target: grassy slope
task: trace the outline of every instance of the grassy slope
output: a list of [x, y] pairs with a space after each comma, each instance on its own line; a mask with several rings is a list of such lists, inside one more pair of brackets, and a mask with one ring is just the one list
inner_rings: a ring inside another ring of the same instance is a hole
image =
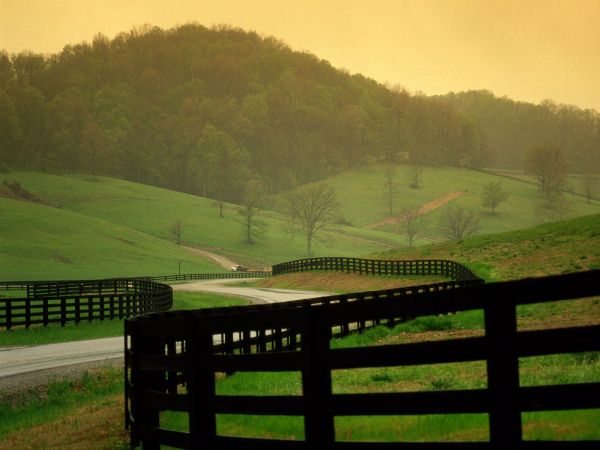
[[[171, 239], [170, 228], [175, 220], [181, 220], [183, 224], [182, 238], [185, 243], [205, 248], [214, 248], [220, 253], [226, 254], [243, 263], [254, 263], [271, 264], [304, 256], [304, 242], [300, 236], [292, 240], [286, 231], [284, 217], [276, 213], [265, 211], [261, 218], [269, 225], [264, 240], [254, 245], [244, 243], [239, 216], [234, 205], [226, 205], [225, 218], [219, 218], [218, 211], [211, 200], [195, 196], [115, 179], [99, 177], [95, 182], [87, 176], [62, 176], [34, 173], [13, 173], [3, 176], [8, 180], [17, 180], [28, 190], [47, 203], [61, 206], [63, 210], [67, 210], [109, 221], [163, 239]], [[324, 241], [315, 245], [315, 254], [320, 255], [331, 255], [355, 256], [396, 246], [402, 241], [399, 236], [377, 231], [337, 226], [323, 236]]]
[[222, 269], [204, 259], [191, 255], [172, 243], [99, 219], [35, 203], [0, 198], [0, 278], [4, 280], [27, 279], [50, 279], [89, 278], [177, 273], [179, 259], [189, 272], [214, 272]]
[[[465, 193], [447, 204], [427, 214], [424, 221], [424, 229], [418, 236], [417, 245], [432, 240], [436, 241], [442, 238], [437, 229], [438, 221], [448, 205], [459, 205], [480, 214], [481, 233], [495, 233], [529, 227], [540, 224], [539, 209], [540, 195], [536, 186], [482, 172], [456, 168], [424, 167], [422, 177], [422, 187], [418, 189], [410, 189], [408, 177], [408, 166], [398, 165], [396, 170], [399, 189], [394, 213], [399, 214], [402, 210], [420, 207], [425, 204], [453, 192], [460, 191]], [[379, 165], [358, 170], [345, 172], [330, 179], [337, 191], [341, 202], [344, 218], [353, 225], [361, 227], [388, 218], [388, 208], [384, 201], [384, 169]], [[481, 193], [485, 184], [495, 180], [502, 180], [504, 188], [509, 194], [508, 200], [500, 205], [495, 216], [481, 206]], [[587, 204], [583, 198], [567, 194], [571, 209], [568, 217], [573, 217], [600, 212], [600, 201]], [[402, 232], [397, 225], [383, 227], [387, 231]]]
[[[459, 242], [444, 242], [420, 246], [412, 249], [402, 248], [386, 252], [371, 254], [371, 258], [394, 259], [451, 259], [464, 263], [488, 281], [496, 281], [600, 268], [600, 214], [596, 214], [515, 231], [471, 237]], [[312, 272], [308, 273], [289, 274], [255, 282], [257, 286], [288, 288], [303, 288], [309, 285], [311, 289], [354, 291], [402, 286], [402, 279], [390, 277], [378, 277], [326, 272]], [[429, 279], [417, 278], [411, 281], [415, 284], [433, 282]]]
[[457, 242], [445, 242], [412, 249], [402, 249], [374, 255], [376, 257], [391, 259], [423, 258], [439, 258], [452, 259], [465, 263], [489, 281], [513, 279], [522, 277], [554, 274], [600, 268], [600, 213], [560, 222], [551, 223], [512, 232], [476, 236]]

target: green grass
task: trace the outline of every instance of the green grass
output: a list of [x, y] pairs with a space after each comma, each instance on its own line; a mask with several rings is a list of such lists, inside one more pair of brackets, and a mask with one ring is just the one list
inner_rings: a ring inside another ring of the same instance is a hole
[[[124, 320], [115, 319], [101, 321], [83, 322], [78, 325], [68, 322], [64, 328], [58, 324], [52, 324], [46, 327], [40, 326], [34, 326], [27, 329], [23, 328], [7, 330], [0, 330], [0, 347], [6, 347], [28, 345], [35, 345], [110, 337], [122, 336], [124, 331]], [[175, 291], [174, 296], [174, 304], [173, 309], [195, 309], [244, 305], [248, 303], [245, 299], [230, 297], [216, 294], [184, 292]]]
[[[427, 203], [445, 196], [449, 193], [459, 191], [464, 193], [444, 206], [429, 212], [423, 219], [423, 231], [417, 235], [417, 245], [443, 239], [438, 230], [438, 223], [441, 216], [449, 205], [458, 205], [478, 213], [481, 227], [479, 234], [495, 233], [530, 227], [540, 224], [539, 204], [540, 196], [537, 186], [513, 180], [501, 178], [489, 173], [457, 168], [443, 167], [424, 167], [422, 187], [415, 189], [409, 187], [407, 165], [398, 165], [396, 170], [399, 187], [394, 213], [399, 214], [402, 210], [418, 208]], [[363, 227], [387, 218], [389, 211], [383, 200], [384, 170], [383, 166], [372, 166], [357, 170], [344, 172], [330, 179], [331, 184], [336, 188], [341, 204], [344, 219], [355, 226]], [[481, 194], [484, 185], [494, 180], [502, 180], [504, 188], [509, 194], [508, 200], [499, 206], [496, 215], [492, 215], [481, 206]], [[585, 199], [571, 195], [566, 195], [571, 206], [568, 218], [600, 212], [600, 202], [586, 203]], [[399, 225], [388, 225], [381, 229], [404, 234]]]
[[33, 203], [0, 198], [0, 212], [2, 216], [0, 223], [0, 273], [3, 280], [85, 279], [178, 273], [178, 261], [186, 272], [218, 272], [223, 270], [209, 261], [192, 255], [172, 243], [107, 221], [66, 210]]
[[565, 273], [600, 268], [600, 213], [559, 222], [544, 224], [529, 228], [507, 232], [470, 237], [461, 241], [437, 243], [412, 249], [398, 249], [371, 255], [371, 257], [388, 259], [437, 258], [452, 259], [465, 264], [487, 281], [496, 281], [526, 277]]
[[[205, 198], [116, 179], [100, 177], [93, 181], [88, 176], [66, 175], [54, 175], [35, 173], [10, 173], [1, 177], [7, 180], [16, 180], [39, 199], [49, 205], [60, 206], [55, 213], [68, 212], [97, 219], [165, 241], [172, 240], [171, 227], [176, 220], [182, 221], [182, 239], [185, 244], [211, 249], [231, 257], [238, 262], [251, 266], [260, 266], [305, 257], [305, 244], [300, 236], [293, 238], [288, 234], [285, 216], [265, 210], [260, 217], [268, 227], [264, 239], [255, 244], [245, 244], [236, 204], [225, 204], [225, 218], [220, 218], [213, 201]], [[315, 254], [319, 256], [332, 255], [355, 256], [397, 246], [401, 241], [399, 236], [379, 231], [341, 226], [335, 226], [323, 234], [323, 241], [315, 243]], [[7, 256], [8, 263], [19, 254], [19, 249], [15, 248]], [[181, 266], [187, 272], [197, 272], [192, 265], [186, 263]], [[19, 243], [25, 250], [32, 246], [24, 239]], [[31, 227], [41, 227], [39, 220], [33, 220]], [[22, 207], [27, 208], [36, 206], [26, 202]], [[74, 221], [68, 217], [62, 220], [66, 223]], [[163, 272], [170, 265], [163, 263]], [[9, 222], [8, 229], [14, 228]], [[171, 272], [175, 272], [176, 264]]]
[[64, 415], [65, 411], [79, 407], [88, 403], [95, 403], [103, 406], [105, 398], [122, 394], [123, 388], [123, 377], [122, 370], [107, 365], [99, 371], [92, 373], [85, 372], [79, 380], [58, 380], [50, 383], [41, 396], [36, 390], [25, 391], [16, 398], [0, 396], [0, 444], [5, 437], [11, 433], [55, 420]]

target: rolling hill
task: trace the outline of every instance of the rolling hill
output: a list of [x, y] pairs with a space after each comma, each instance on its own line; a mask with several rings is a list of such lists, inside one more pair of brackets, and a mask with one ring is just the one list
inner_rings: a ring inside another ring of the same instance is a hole
[[[171, 229], [174, 222], [180, 220], [182, 224], [182, 244], [209, 249], [251, 266], [258, 267], [304, 256], [304, 243], [301, 237], [292, 238], [286, 230], [285, 218], [278, 213], [265, 211], [261, 218], [268, 227], [263, 240], [255, 244], [244, 243], [239, 214], [235, 205], [226, 203], [223, 219], [219, 217], [219, 211], [212, 200], [187, 194], [111, 178], [70, 175], [54, 175], [35, 173], [11, 173], [0, 176], [0, 180], [19, 183], [36, 201], [0, 198], [4, 219], [2, 239], [7, 242], [2, 248], [3, 278], [27, 278], [27, 266], [37, 266], [36, 252], [31, 250], [39, 240], [47, 246], [49, 253], [60, 253], [63, 248], [78, 247], [82, 241], [87, 247], [81, 254], [90, 254], [90, 262], [114, 254], [114, 259], [122, 258], [123, 263], [106, 269], [96, 269], [87, 264], [79, 270], [48, 257], [57, 267], [43, 277], [89, 276], [177, 273], [177, 260], [182, 260], [182, 272], [216, 271], [215, 267], [204, 262], [205, 266], [200, 265], [199, 260], [174, 244]], [[315, 244], [316, 255], [338, 254], [348, 256], [355, 256], [396, 247], [402, 242], [400, 236], [380, 231], [337, 225], [324, 233], [322, 242]], [[129, 255], [138, 245], [146, 248], [145, 258], [138, 265]], [[57, 235], [49, 240], [46, 225], [49, 221]], [[18, 268], [8, 269], [14, 265], [13, 260], [22, 260]], [[75, 256], [69, 252], [63, 257], [75, 261]], [[119, 253], [114, 253], [114, 246], [120, 242]], [[28, 228], [20, 227], [22, 222], [28, 222]], [[40, 268], [37, 277], [45, 272]], [[155, 251], [157, 256], [149, 263]], [[105, 236], [107, 242], [97, 236]]]

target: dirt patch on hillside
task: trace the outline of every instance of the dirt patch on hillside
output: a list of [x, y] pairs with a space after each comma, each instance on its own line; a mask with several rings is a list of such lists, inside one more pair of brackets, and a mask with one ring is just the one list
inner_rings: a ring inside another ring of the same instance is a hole
[[[423, 215], [444, 205], [460, 196], [466, 192], [458, 191], [448, 193], [444, 196], [427, 203], [422, 206], [418, 211], [418, 215]], [[399, 223], [404, 219], [405, 214], [400, 214], [395, 216], [387, 218], [381, 221], [367, 225], [366, 227], [371, 229], [378, 228], [385, 225], [391, 225]]]
[[60, 255], [54, 255], [53, 258], [54, 261], [57, 262], [65, 264], [73, 264], [72, 260], [64, 256]]

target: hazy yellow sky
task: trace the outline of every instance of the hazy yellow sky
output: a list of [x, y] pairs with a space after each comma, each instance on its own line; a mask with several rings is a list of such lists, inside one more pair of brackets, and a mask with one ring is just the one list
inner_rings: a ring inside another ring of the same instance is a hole
[[91, 39], [95, 33], [101, 32], [111, 37], [136, 25], [148, 23], [166, 28], [192, 21], [207, 26], [226, 23], [280, 38], [296, 50], [306, 50], [328, 60], [335, 66], [362, 73], [379, 81], [402, 85], [409, 90], [435, 94], [471, 89], [486, 89], [515, 99], [536, 102], [547, 99], [600, 111], [600, 0], [278, 0], [0, 0], [0, 48], [13, 52], [24, 50], [47, 53], [59, 52], [65, 44]]

